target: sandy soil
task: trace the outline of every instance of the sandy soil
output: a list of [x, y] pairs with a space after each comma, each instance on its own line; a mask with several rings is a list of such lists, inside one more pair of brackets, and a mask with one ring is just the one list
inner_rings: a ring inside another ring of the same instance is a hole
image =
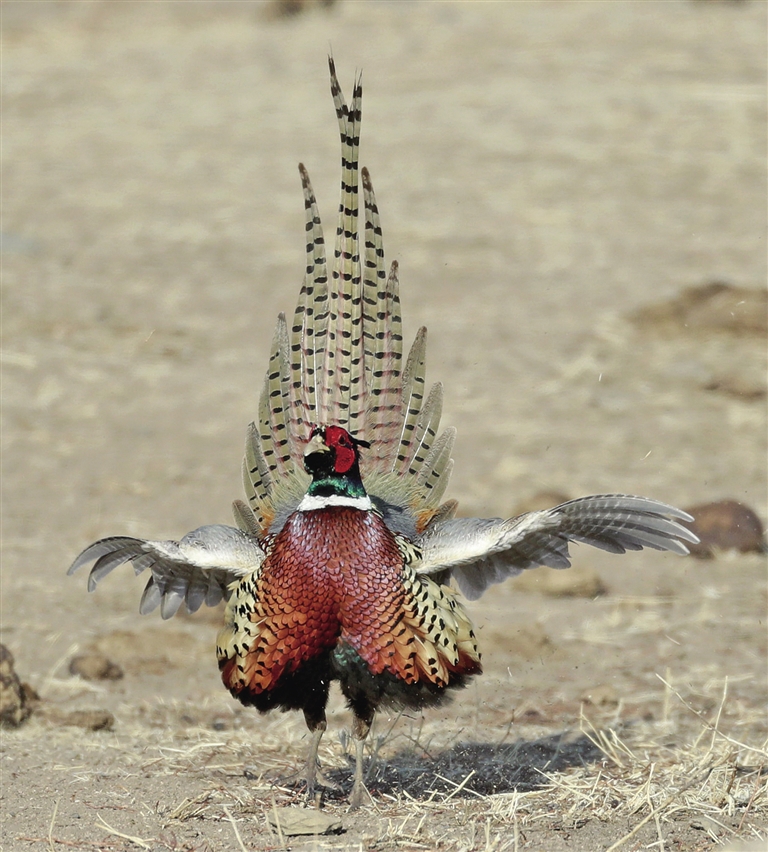
[[[346, 2], [285, 18], [259, 3], [2, 3], [3, 70], [2, 639], [42, 701], [26, 725], [2, 731], [2, 849], [215, 850], [284, 848], [565, 850], [632, 849], [701, 850], [768, 832], [764, 766], [766, 731], [766, 564], [759, 554], [724, 554], [711, 561], [644, 553], [619, 558], [580, 549], [575, 564], [607, 588], [601, 597], [552, 597], [536, 585], [507, 584], [474, 606], [487, 674], [449, 706], [421, 717], [377, 720], [372, 808], [353, 816], [332, 796], [325, 809], [342, 820], [343, 835], [292, 842], [268, 828], [269, 814], [298, 800], [292, 790], [270, 783], [302, 763], [306, 741], [300, 717], [256, 715], [237, 706], [219, 685], [213, 649], [219, 611], [163, 622], [136, 614], [142, 583], [125, 570], [87, 597], [84, 577], [65, 578], [66, 567], [85, 544], [110, 533], [172, 539], [203, 523], [230, 521], [246, 424], [253, 419], [275, 314], [293, 307], [303, 268], [302, 202], [296, 163], [307, 164], [329, 229], [337, 204], [338, 143], [324, 60], [330, 47], [347, 90], [356, 68], [364, 68], [363, 158], [376, 185], [388, 257], [400, 260], [406, 331], [430, 325], [430, 378], [446, 383], [446, 423], [459, 427], [452, 494], [466, 514], [505, 515], [543, 488], [574, 496], [615, 490], [646, 494], [683, 506], [729, 497], [745, 502], [766, 521], [766, 346], [759, 298], [766, 281], [766, 4], [762, 2]], [[715, 279], [746, 288], [752, 297], [701, 323], [654, 324], [636, 313]], [[349, 764], [337, 735], [350, 719], [336, 698], [321, 756], [341, 785], [349, 785]], [[104, 654], [125, 672], [121, 680], [88, 681], [68, 674], [71, 657], [89, 648]], [[609, 729], [628, 751], [599, 738]]]

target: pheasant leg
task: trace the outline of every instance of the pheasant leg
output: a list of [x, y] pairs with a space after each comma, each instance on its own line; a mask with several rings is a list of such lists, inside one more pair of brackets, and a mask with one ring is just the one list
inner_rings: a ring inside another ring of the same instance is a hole
[[363, 758], [364, 754], [364, 743], [370, 729], [373, 716], [372, 712], [369, 719], [364, 719], [355, 713], [353, 722], [352, 735], [355, 741], [356, 753], [356, 761], [353, 787], [349, 798], [350, 810], [356, 810], [372, 799], [364, 783]]
[[309, 718], [305, 717], [311, 734], [311, 738], [305, 771], [305, 777], [307, 789], [307, 799], [310, 803], [315, 801], [316, 785], [332, 789], [339, 789], [337, 785], [325, 778], [318, 766], [318, 753], [320, 742], [327, 726], [326, 719]]

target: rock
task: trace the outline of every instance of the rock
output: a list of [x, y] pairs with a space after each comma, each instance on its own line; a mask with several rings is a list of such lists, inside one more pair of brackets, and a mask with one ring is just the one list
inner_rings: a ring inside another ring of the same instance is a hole
[[580, 597], [593, 598], [606, 593], [607, 589], [598, 573], [592, 569], [578, 566], [567, 569], [554, 569], [543, 567], [527, 570], [512, 581], [517, 590], [538, 592], [545, 595], [556, 597]]
[[592, 688], [585, 690], [580, 697], [583, 702], [596, 706], [617, 705], [619, 700], [616, 690], [611, 684], [600, 684]]
[[122, 668], [104, 655], [96, 652], [80, 654], [72, 658], [69, 665], [70, 674], [79, 676], [86, 680], [120, 680], [124, 675]]
[[762, 399], [768, 395], [768, 387], [764, 381], [759, 383], [755, 380], [751, 381], [744, 377], [736, 375], [723, 375], [711, 379], [702, 385], [704, 390], [722, 394], [746, 402], [756, 401]]
[[13, 655], [5, 645], [0, 644], [0, 722], [3, 726], [18, 727], [30, 716], [39, 701], [39, 697], [33, 688], [27, 684], [21, 682], [15, 670]]
[[572, 498], [563, 493], [555, 490], [542, 490], [520, 501], [513, 510], [511, 517], [515, 517], [526, 513], [548, 509], [566, 502]]
[[767, 552], [764, 530], [761, 521], [752, 509], [735, 500], [722, 500], [690, 507], [685, 510], [695, 518], [691, 523], [681, 522], [695, 533], [701, 540], [699, 544], [686, 543], [692, 555], [701, 558], [712, 558], [716, 551], [731, 550], [742, 552]]
[[688, 287], [675, 298], [639, 309], [631, 315], [632, 322], [642, 330], [673, 334], [680, 332], [706, 334], [717, 332], [743, 335], [748, 334], [764, 336], [768, 330], [768, 293], [765, 289], [741, 287], [721, 281], [713, 281], [707, 284]]
[[265, 15], [268, 19], [273, 18], [292, 18], [314, 9], [330, 9], [336, 0], [271, 0], [265, 7]]
[[66, 712], [50, 711], [46, 714], [49, 722], [64, 727], [78, 727], [93, 731], [113, 730], [115, 720], [111, 711], [98, 710], [79, 710]]
[[276, 808], [267, 814], [270, 826], [281, 834], [286, 836], [319, 835], [339, 833], [343, 831], [343, 825], [339, 818], [315, 809], [293, 808]]

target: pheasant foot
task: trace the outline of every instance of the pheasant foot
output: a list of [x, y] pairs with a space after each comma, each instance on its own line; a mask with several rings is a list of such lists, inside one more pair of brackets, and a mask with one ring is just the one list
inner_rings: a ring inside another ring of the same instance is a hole
[[321, 739], [326, 728], [326, 723], [324, 719], [314, 725], [304, 775], [306, 782], [308, 803], [316, 803], [316, 786], [339, 790], [338, 785], [326, 778], [319, 768], [317, 756]]
[[371, 802], [372, 798], [364, 782], [364, 778], [362, 757], [364, 741], [360, 740], [356, 742], [356, 766], [353, 786], [349, 798], [349, 802], [350, 810], [357, 810], [362, 806]]
[[364, 754], [364, 742], [370, 728], [370, 720], [366, 720], [355, 714], [352, 731], [355, 742], [356, 756], [354, 781], [349, 800], [350, 810], [357, 810], [363, 805], [372, 801], [371, 796], [365, 785], [364, 780], [363, 758]]

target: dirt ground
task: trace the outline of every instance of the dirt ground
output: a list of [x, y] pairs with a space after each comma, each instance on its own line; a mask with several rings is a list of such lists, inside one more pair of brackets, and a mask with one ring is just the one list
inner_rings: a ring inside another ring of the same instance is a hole
[[[575, 547], [575, 596], [552, 595], [545, 571], [505, 584], [471, 606], [484, 652], [485, 675], [443, 709], [396, 718], [381, 714], [372, 737], [371, 807], [351, 815], [341, 797], [329, 796], [323, 811], [341, 820], [341, 835], [291, 838], [268, 822], [301, 799], [280, 780], [303, 762], [307, 742], [302, 718], [295, 715], [260, 716], [237, 705], [220, 685], [213, 649], [219, 610], [163, 621], [137, 615], [142, 582], [124, 568], [86, 596], [85, 576], [65, 577], [66, 568], [83, 546], [110, 533], [174, 539], [203, 523], [230, 522], [246, 426], [253, 419], [276, 314], [293, 308], [303, 269], [303, 209], [297, 162], [310, 169], [327, 230], [333, 233], [338, 192], [338, 135], [328, 88], [326, 54], [332, 50], [347, 93], [356, 69], [364, 69], [362, 157], [376, 186], [388, 258], [400, 261], [405, 332], [430, 326], [429, 378], [446, 383], [445, 423], [459, 429], [451, 494], [467, 515], [506, 516], [539, 491], [644, 493], [682, 507], [732, 497], [768, 519], [766, 476], [766, 4], [762, 2], [340, 2], [281, 16], [278, 4], [214, 2], [4, 2], [2, 10], [2, 640], [41, 701], [24, 725], [2, 730], [2, 850], [36, 850], [548, 850], [763, 848], [768, 831], [765, 555], [723, 553], [708, 561], [647, 552], [618, 557]], [[335, 696], [320, 759], [349, 790], [348, 712]], [[122, 679], [92, 681], [68, 673], [73, 656], [95, 649], [122, 669]], [[731, 285], [722, 302], [690, 306], [715, 280]]]

